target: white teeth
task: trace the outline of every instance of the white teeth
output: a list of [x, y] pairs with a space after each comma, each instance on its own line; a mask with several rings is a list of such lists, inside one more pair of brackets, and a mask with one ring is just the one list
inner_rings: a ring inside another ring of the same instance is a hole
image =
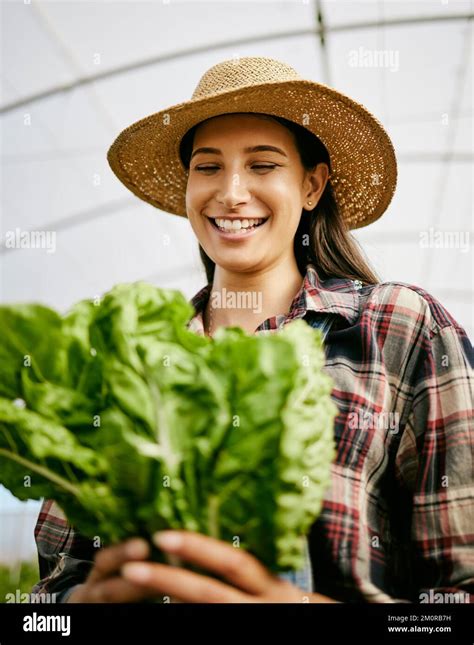
[[262, 223], [265, 219], [254, 219], [232, 220], [223, 218], [221, 219], [216, 219], [215, 221], [219, 228], [222, 228], [226, 230], [237, 231], [243, 228], [250, 228], [258, 224]]

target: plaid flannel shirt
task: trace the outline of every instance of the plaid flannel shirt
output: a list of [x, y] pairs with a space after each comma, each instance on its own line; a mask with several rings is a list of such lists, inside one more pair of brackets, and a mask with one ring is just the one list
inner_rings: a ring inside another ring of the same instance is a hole
[[[335, 382], [331, 397], [340, 411], [334, 422], [337, 455], [332, 467], [332, 482], [327, 491], [320, 516], [310, 529], [309, 542], [315, 591], [344, 602], [439, 602], [440, 594], [458, 594], [459, 601], [470, 601], [474, 585], [473, 392], [473, 348], [464, 330], [438, 300], [420, 287], [394, 281], [363, 286], [360, 281], [336, 278], [321, 280], [314, 265], [308, 265], [302, 286], [292, 302], [289, 313], [276, 315], [264, 321], [256, 330], [257, 334], [271, 333], [294, 319], [316, 316], [321, 312], [337, 316], [325, 342], [325, 369]], [[96, 551], [91, 541], [74, 531], [55, 502], [44, 500], [35, 530], [41, 579], [32, 591], [56, 593], [63, 602], [74, 585], [84, 582]], [[206, 285], [190, 300], [196, 310], [188, 328], [203, 335], [203, 313], [212, 285]]]

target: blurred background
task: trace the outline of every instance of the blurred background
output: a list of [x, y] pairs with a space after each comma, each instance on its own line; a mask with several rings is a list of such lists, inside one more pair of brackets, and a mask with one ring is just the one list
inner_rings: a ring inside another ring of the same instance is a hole
[[[63, 311], [79, 299], [95, 297], [120, 282], [146, 280], [158, 286], [179, 289], [190, 299], [206, 282], [196, 240], [187, 219], [160, 212], [132, 195], [116, 178], [105, 159], [109, 146], [123, 128], [147, 115], [190, 98], [204, 70], [223, 60], [245, 56], [267, 56], [287, 62], [304, 77], [329, 85], [360, 102], [381, 121], [394, 143], [399, 165], [398, 190], [381, 220], [353, 233], [383, 281], [397, 281], [420, 286], [439, 299], [470, 336], [474, 338], [472, 234], [473, 106], [472, 75], [473, 2], [460, 0], [360, 1], [347, 0], [221, 1], [163, 0], [139, 1], [1, 0], [1, 51], [0, 298], [2, 302], [40, 302]], [[0, 486], [0, 602], [4, 576], [30, 590], [36, 555], [33, 533], [40, 502], [21, 503]], [[54, 248], [23, 248], [6, 244], [7, 235], [41, 231], [55, 234]]]

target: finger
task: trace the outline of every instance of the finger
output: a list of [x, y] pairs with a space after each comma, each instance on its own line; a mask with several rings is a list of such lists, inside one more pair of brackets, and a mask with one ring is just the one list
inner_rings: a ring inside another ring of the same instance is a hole
[[87, 594], [87, 598], [86, 602], [91, 603], [128, 603], [139, 602], [155, 594], [148, 589], [123, 579], [122, 577], [114, 577], [91, 586]]
[[173, 566], [147, 562], [127, 563], [121, 569], [123, 577], [130, 582], [142, 586], [156, 594], [165, 594], [182, 602], [199, 603], [239, 603], [250, 602], [249, 596], [226, 584], [208, 577]]
[[[172, 553], [182, 559], [195, 564], [219, 575], [248, 593], [256, 595], [265, 593], [266, 589], [275, 584], [275, 578], [254, 556], [247, 552], [217, 539], [190, 531], [164, 531], [153, 535], [153, 541], [158, 547], [165, 549], [167, 553]], [[165, 533], [179, 539], [181, 543], [171, 548], [164, 543]]]
[[140, 538], [134, 538], [123, 543], [102, 549], [96, 555], [93, 568], [88, 581], [95, 582], [109, 576], [114, 573], [118, 572], [122, 564], [129, 560], [140, 560], [148, 558], [150, 554], [150, 547], [146, 541]]

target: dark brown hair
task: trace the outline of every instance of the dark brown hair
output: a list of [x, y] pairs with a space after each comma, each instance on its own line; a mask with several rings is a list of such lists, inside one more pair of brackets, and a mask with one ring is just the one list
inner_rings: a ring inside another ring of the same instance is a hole
[[[321, 280], [335, 277], [357, 279], [366, 284], [375, 284], [381, 281], [367, 261], [358, 243], [352, 235], [340, 213], [330, 179], [328, 179], [324, 190], [318, 202], [312, 211], [303, 211], [294, 239], [294, 252], [299, 271], [304, 278], [308, 263], [314, 264]], [[323, 143], [311, 132], [298, 124], [281, 117], [270, 115], [292, 133], [303, 166], [307, 170], [313, 170], [318, 163], [325, 162], [331, 171], [329, 154]], [[180, 154], [184, 167], [189, 170], [190, 160], [195, 132], [199, 124], [197, 124], [186, 133], [180, 144]], [[209, 284], [213, 282], [215, 266], [199, 243], [199, 250]]]

